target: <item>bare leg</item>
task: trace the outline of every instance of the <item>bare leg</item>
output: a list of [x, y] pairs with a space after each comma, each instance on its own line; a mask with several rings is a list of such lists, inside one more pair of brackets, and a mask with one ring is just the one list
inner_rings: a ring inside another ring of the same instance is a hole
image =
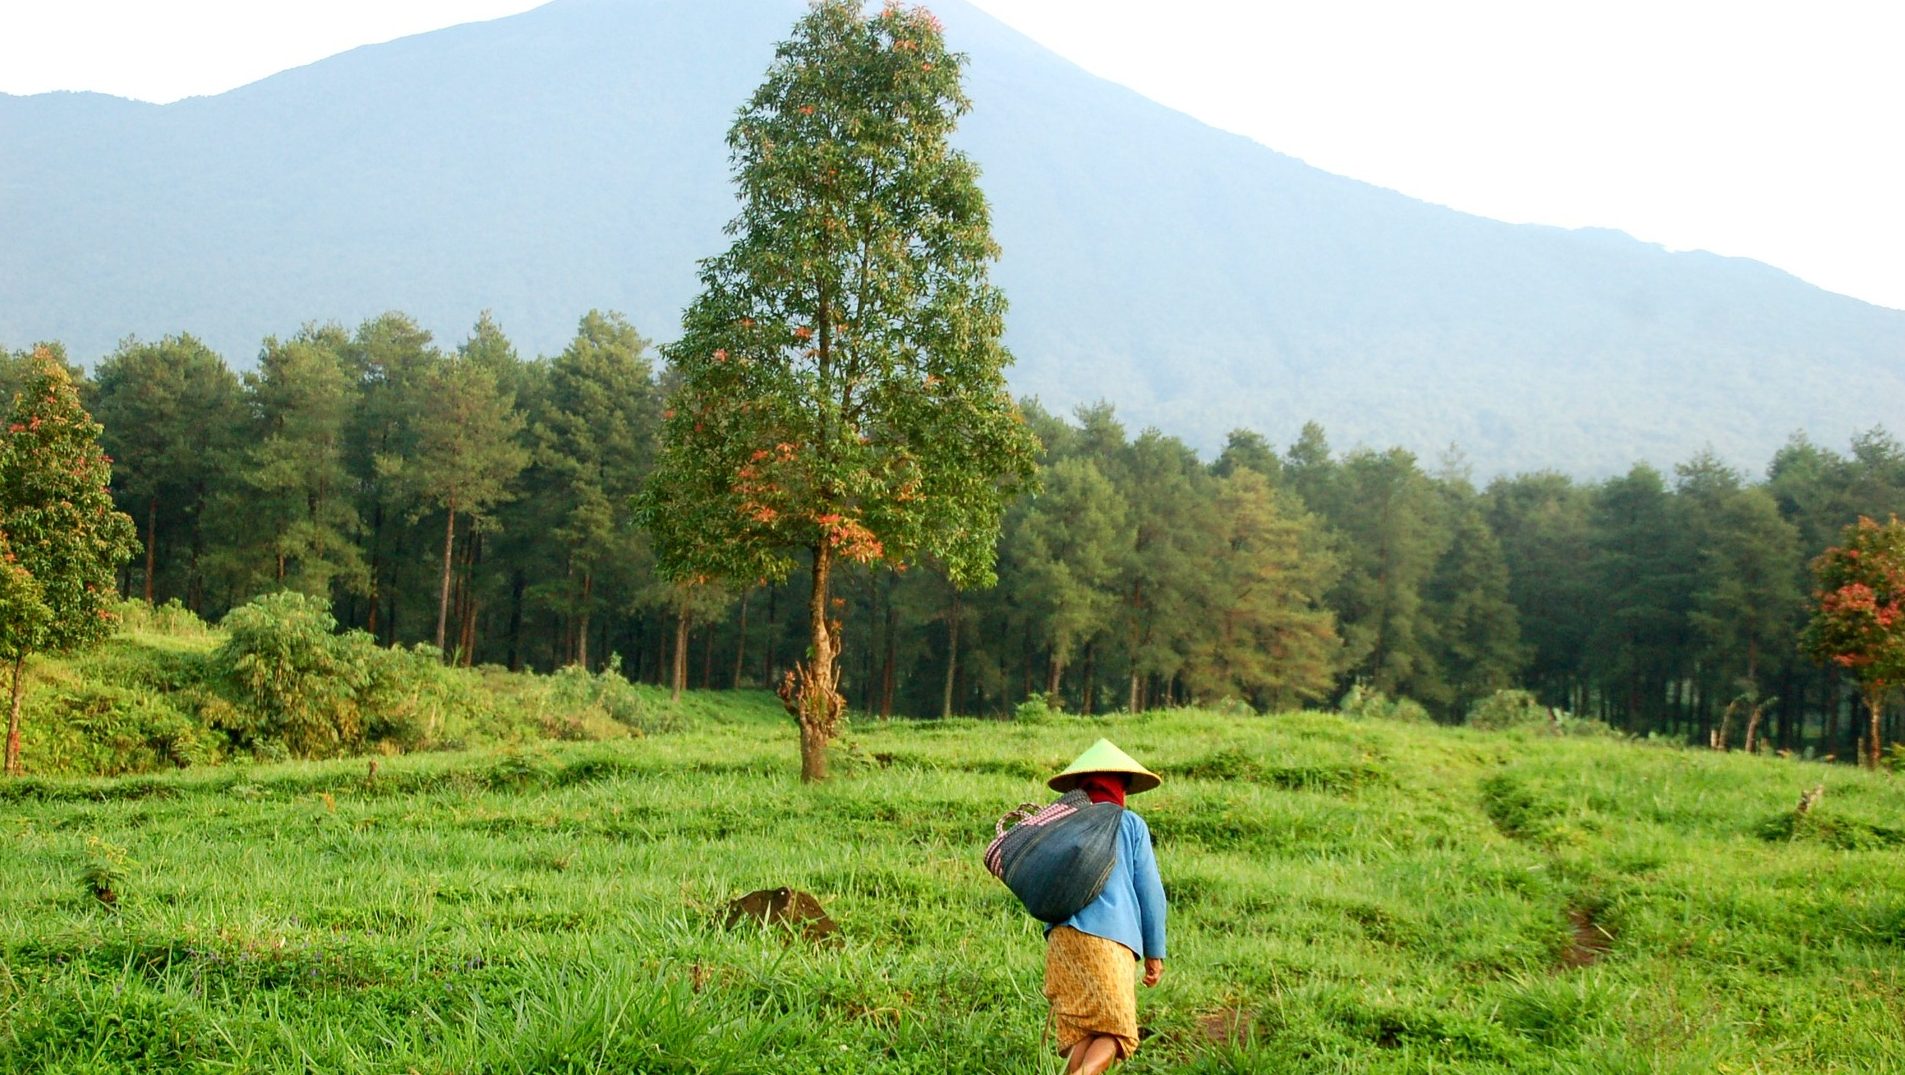
[[1067, 1075], [1102, 1075], [1118, 1057], [1118, 1046], [1115, 1038], [1107, 1036], [1092, 1036], [1084, 1039], [1074, 1045], [1066, 1054], [1068, 1060]]

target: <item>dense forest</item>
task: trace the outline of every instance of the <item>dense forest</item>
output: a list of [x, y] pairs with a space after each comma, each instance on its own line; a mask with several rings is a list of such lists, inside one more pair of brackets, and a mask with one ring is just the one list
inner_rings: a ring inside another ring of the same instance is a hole
[[[1521, 686], [1557, 712], [1598, 718], [1630, 733], [1739, 744], [1754, 723], [1765, 747], [1852, 757], [1859, 732], [1853, 682], [1804, 657], [1799, 640], [1811, 603], [1808, 564], [1860, 515], [1883, 518], [1905, 505], [1905, 446], [1876, 429], [1839, 452], [1795, 435], [1755, 480], [1705, 453], [1663, 474], [1645, 464], [1598, 483], [1544, 471], [1475, 484], [1458, 456], [1426, 466], [1404, 450], [1335, 452], [1314, 424], [1282, 451], [1256, 432], [1236, 430], [1213, 461], [1158, 430], [1130, 434], [1107, 404], [1059, 417], [1026, 400], [1023, 414], [1044, 444], [1038, 491], [1013, 504], [1000, 539], [996, 587], [957, 591], [930, 562], [901, 571], [845, 565], [836, 603], [846, 636], [842, 687], [855, 708], [870, 715], [1004, 714], [1027, 700], [1084, 712], [1230, 701], [1261, 709], [1336, 699], [1349, 690], [1415, 701], [1437, 720], [1456, 721], [1494, 691]], [[700, 687], [768, 686], [801, 654], [805, 579], [735, 591], [668, 585], [657, 577], [631, 505], [655, 459], [669, 380], [634, 327], [615, 313], [589, 312], [560, 354], [527, 361], [487, 314], [449, 351], [399, 312], [348, 329], [318, 324], [264, 342], [253, 369], [241, 374], [190, 335], [124, 343], [81, 382], [113, 463], [113, 491], [144, 543], [119, 580], [127, 596], [180, 603], [212, 619], [259, 594], [288, 588], [330, 599], [339, 621], [389, 644], [433, 644], [450, 661], [536, 668], [617, 663], [630, 678]], [[0, 365], [0, 391], [10, 395], [24, 351]]]

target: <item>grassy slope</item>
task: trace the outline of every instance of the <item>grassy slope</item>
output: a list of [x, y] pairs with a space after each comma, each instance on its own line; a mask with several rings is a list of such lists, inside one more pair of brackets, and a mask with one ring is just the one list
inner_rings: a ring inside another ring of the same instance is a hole
[[[976, 860], [999, 811], [1043, 794], [1037, 779], [1103, 733], [1167, 774], [1166, 788], [1133, 801], [1152, 824], [1173, 903], [1168, 977], [1141, 998], [1141, 1021], [1156, 1032], [1128, 1070], [1307, 1072], [1866, 1072], [1904, 1070], [1905, 884], [1893, 828], [1905, 798], [1895, 779], [1791, 761], [1293, 715], [1242, 719], [1195, 713], [1012, 724], [965, 721], [858, 728], [830, 785], [799, 787], [793, 738], [764, 696], [704, 697], [687, 730], [643, 739], [385, 760], [373, 781], [363, 761], [217, 769], [106, 781], [26, 780], [0, 788], [0, 1070], [18, 1070], [713, 1071], [1031, 1072], [1040, 1070], [1039, 934]], [[713, 924], [727, 898], [782, 883], [814, 891], [840, 924], [845, 943], [833, 948]], [[1801, 788], [1824, 781], [1829, 791], [1806, 825], [1783, 825]], [[116, 911], [87, 893], [92, 866], [115, 874]]]
[[[243, 740], [235, 744], [222, 728], [250, 728], [250, 737], [270, 742], [270, 720], [221, 672], [216, 654], [228, 634], [171, 605], [153, 611], [137, 601], [121, 604], [122, 628], [102, 644], [71, 655], [35, 655], [28, 660], [23, 718], [25, 770], [34, 775], [128, 775], [215, 764], [252, 755]], [[550, 739], [602, 741], [668, 729], [701, 713], [704, 702], [671, 703], [668, 690], [627, 681], [615, 670], [592, 675], [571, 667], [551, 675], [513, 674], [493, 665], [474, 669], [443, 667], [435, 657], [416, 651], [378, 650], [366, 643], [351, 661], [373, 653], [383, 660], [377, 693], [366, 698], [360, 685], [356, 704], [376, 711], [386, 732], [366, 730], [363, 742], [346, 744], [343, 753], [412, 749], [494, 748]], [[355, 662], [356, 672], [367, 673], [371, 667]], [[278, 758], [288, 754], [279, 741]]]

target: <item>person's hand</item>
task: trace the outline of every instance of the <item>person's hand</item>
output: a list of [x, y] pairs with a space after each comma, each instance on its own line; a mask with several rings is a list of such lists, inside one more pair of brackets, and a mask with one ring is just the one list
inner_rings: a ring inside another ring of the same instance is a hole
[[1161, 979], [1164, 971], [1164, 960], [1156, 958], [1147, 958], [1144, 962], [1143, 984], [1148, 987], [1155, 987]]

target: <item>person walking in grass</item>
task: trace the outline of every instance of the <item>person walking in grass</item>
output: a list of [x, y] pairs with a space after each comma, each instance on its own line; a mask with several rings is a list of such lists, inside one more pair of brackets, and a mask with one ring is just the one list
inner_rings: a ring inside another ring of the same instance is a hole
[[[1141, 816], [1126, 808], [1120, 819], [1116, 860], [1100, 895], [1068, 919], [1047, 927], [1045, 994], [1050, 1001], [1059, 1054], [1067, 1058], [1067, 1073], [1099, 1075], [1117, 1061], [1129, 1058], [1138, 1044], [1134, 977], [1136, 961], [1143, 959], [1143, 984], [1156, 987], [1164, 971], [1166, 900], [1149, 830]], [[1094, 803], [1115, 802], [1123, 807], [1127, 796], [1158, 788], [1162, 780], [1110, 742], [1102, 738], [1047, 783], [1055, 791], [1084, 790]]]

